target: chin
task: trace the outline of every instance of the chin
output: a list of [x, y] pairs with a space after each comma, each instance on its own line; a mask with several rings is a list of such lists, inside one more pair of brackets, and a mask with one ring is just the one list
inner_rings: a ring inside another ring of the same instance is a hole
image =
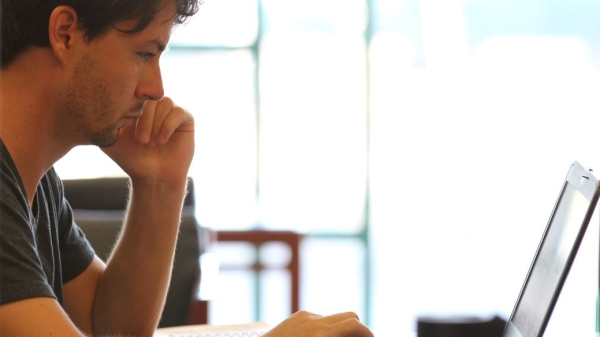
[[111, 131], [110, 133], [106, 133], [96, 134], [92, 136], [91, 141], [92, 144], [97, 146], [101, 148], [106, 148], [110, 147], [116, 143], [118, 141], [119, 137], [119, 130], [115, 131]]

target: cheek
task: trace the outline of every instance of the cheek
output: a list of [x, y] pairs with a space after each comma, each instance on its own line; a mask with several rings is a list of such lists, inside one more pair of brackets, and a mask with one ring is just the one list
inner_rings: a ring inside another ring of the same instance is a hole
[[101, 68], [107, 81], [111, 81], [114, 88], [118, 90], [123, 90], [136, 84], [134, 84], [139, 77], [143, 64], [139, 56], [128, 47], [124, 46], [118, 47], [114, 46], [110, 48], [119, 48], [111, 53], [105, 53], [102, 58], [104, 62]]
[[115, 86], [124, 86], [131, 85], [136, 82], [137, 82], [140, 75], [141, 70], [139, 66], [133, 65], [127, 65], [123, 64], [119, 65], [117, 64], [113, 64], [110, 69], [107, 70], [107, 75], [111, 77], [114, 82]]
[[113, 41], [108, 45], [103, 47], [108, 49], [97, 52], [96, 59], [99, 63], [100, 76], [102, 76], [106, 85], [112, 94], [113, 98], [117, 104], [127, 104], [128, 101], [122, 101], [135, 97], [135, 92], [141, 77], [144, 67], [148, 65], [143, 63], [139, 55], [132, 49], [131, 45], [127, 44], [128, 40]]
[[117, 79], [115, 81], [115, 87], [122, 92], [120, 94], [133, 96], [140, 82], [141, 74], [141, 68], [134, 66], [129, 67], [123, 67], [117, 75]]

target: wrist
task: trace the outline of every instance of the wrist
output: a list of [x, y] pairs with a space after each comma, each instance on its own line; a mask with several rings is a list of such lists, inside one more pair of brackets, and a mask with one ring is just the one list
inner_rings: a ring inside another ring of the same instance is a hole
[[188, 178], [184, 179], [168, 181], [143, 179], [139, 179], [131, 178], [131, 195], [132, 197], [136, 196], [144, 198], [149, 198], [153, 196], [159, 197], [164, 202], [170, 199], [175, 199], [175, 201], [182, 201], [187, 192], [187, 186]]

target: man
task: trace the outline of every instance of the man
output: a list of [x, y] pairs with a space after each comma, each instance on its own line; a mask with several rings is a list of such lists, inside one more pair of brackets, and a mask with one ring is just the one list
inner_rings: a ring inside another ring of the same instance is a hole
[[[161, 314], [169, 281], [189, 166], [194, 153], [194, 123], [192, 115], [164, 96], [158, 60], [168, 42], [173, 25], [181, 24], [198, 10], [199, 0], [1, 0], [0, 141], [0, 337], [87, 336], [152, 336]], [[95, 254], [73, 221], [72, 212], [63, 195], [62, 184], [51, 166], [74, 147], [83, 144], [97, 145], [130, 176], [130, 197], [123, 231], [106, 266]], [[265, 336], [366, 337], [374, 336], [352, 312], [323, 317], [307, 312], [299, 312], [286, 319]]]

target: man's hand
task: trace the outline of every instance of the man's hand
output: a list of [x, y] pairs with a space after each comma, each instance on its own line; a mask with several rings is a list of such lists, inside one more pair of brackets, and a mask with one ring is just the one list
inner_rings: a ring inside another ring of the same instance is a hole
[[338, 314], [327, 316], [322, 316], [303, 311], [299, 311], [288, 318], [264, 335], [263, 337], [302, 337], [306, 336], [321, 337], [373, 337], [373, 333], [364, 325], [360, 322], [357, 315], [351, 312]]
[[186, 180], [194, 151], [194, 120], [190, 113], [180, 107], [176, 106], [170, 98], [166, 97], [158, 101], [146, 101], [142, 114], [136, 122], [121, 129], [119, 139], [116, 144], [102, 150], [130, 176], [133, 181], [137, 180], [146, 182], [172, 184], [180, 184]]

